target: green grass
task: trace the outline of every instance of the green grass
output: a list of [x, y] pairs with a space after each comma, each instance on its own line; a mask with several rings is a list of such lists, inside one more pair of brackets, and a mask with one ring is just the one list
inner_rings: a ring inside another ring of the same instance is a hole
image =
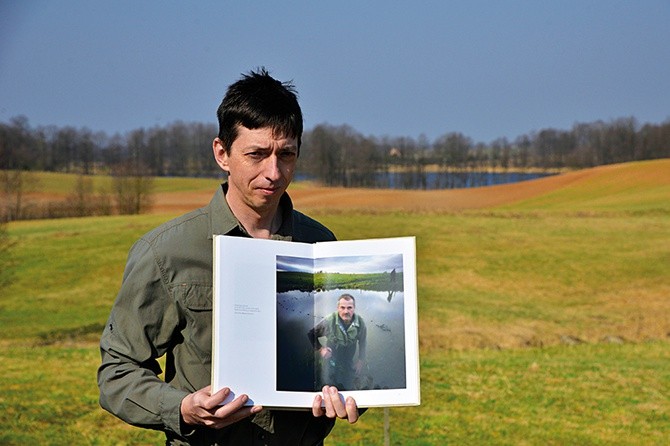
[[[27, 187], [29, 192], [46, 192], [59, 195], [66, 196], [74, 191], [78, 175], [72, 174], [49, 172], [29, 172], [31, 183]], [[154, 179], [154, 192], [158, 193], [169, 192], [174, 192], [209, 191], [216, 187], [221, 181], [217, 179], [207, 178], [158, 177]], [[104, 191], [111, 191], [112, 181], [112, 176], [96, 175], [86, 176], [92, 180], [95, 192]]]
[[3, 378], [0, 382], [0, 421], [3, 426], [0, 436], [0, 445], [80, 445], [161, 444], [162, 434], [129, 427], [109, 416], [100, 409], [98, 404], [95, 371], [99, 362], [98, 350], [90, 346], [70, 346], [61, 344], [56, 346], [4, 345], [0, 348], [0, 368]]
[[[670, 425], [670, 273], [670, 214], [652, 190], [645, 205], [643, 192], [618, 191], [621, 202], [591, 209], [577, 198], [587, 195], [592, 186], [588, 184], [549, 205], [519, 203], [517, 207], [445, 215], [377, 214], [315, 214], [342, 239], [417, 236], [422, 395], [422, 406], [391, 409], [391, 445], [474, 444], [527, 445], [562, 444], [609, 445], [666, 444]], [[0, 434], [0, 445], [35, 444], [163, 444], [162, 434], [127, 426], [98, 407], [95, 373], [99, 360], [97, 340], [119, 286], [128, 249], [140, 235], [165, 220], [165, 216], [140, 216], [16, 222], [9, 225], [10, 236], [16, 241], [14, 282], [0, 292], [0, 419], [5, 428]], [[354, 427], [339, 421], [327, 445], [383, 445], [383, 410], [371, 408]], [[569, 195], [577, 202], [573, 208], [568, 207]], [[568, 337], [579, 344], [567, 345]]]
[[[66, 197], [75, 190], [78, 174], [47, 172], [29, 172], [29, 183], [26, 187], [26, 192], [37, 193], [47, 193]], [[210, 192], [221, 183], [222, 179], [212, 178], [161, 177], [155, 177], [153, 192], [158, 193], [183, 192]], [[90, 178], [95, 192], [112, 191], [112, 177], [104, 175], [90, 175], [85, 178]], [[311, 187], [311, 182], [298, 182], [291, 185], [292, 189]]]
[[143, 216], [139, 217], [116, 217], [77, 219], [67, 219], [21, 222], [10, 226], [10, 232], [16, 243], [13, 254], [16, 269], [14, 282], [0, 298], [0, 324], [2, 328], [2, 339], [24, 339], [60, 330], [70, 330], [95, 323], [103, 324], [119, 285], [128, 250], [134, 241], [152, 225], [159, 224], [166, 217]]
[[[667, 431], [670, 421], [670, 404], [666, 398], [670, 389], [670, 370], [667, 366], [670, 354], [667, 343], [657, 342], [633, 345], [589, 345], [501, 351], [477, 350], [462, 352], [447, 352], [438, 356], [430, 355], [422, 360], [422, 408], [390, 408], [392, 445], [484, 444], [509, 445], [663, 445], [667, 440]], [[373, 409], [364, 415], [355, 429], [339, 422], [329, 442], [334, 445], [357, 445], [382, 444], [383, 410]]]
[[294, 290], [307, 291], [312, 291], [316, 289], [326, 290], [343, 289], [357, 289], [377, 291], [398, 291], [396, 283], [403, 284], [403, 277], [401, 272], [392, 284], [388, 273], [345, 274], [339, 273], [329, 273], [317, 272], [313, 274], [309, 273], [288, 271], [277, 272], [277, 292], [282, 292]]
[[472, 213], [461, 215], [437, 215], [425, 218], [404, 215], [360, 216], [346, 218], [323, 216], [322, 220], [339, 234], [354, 238], [413, 234], [417, 236], [419, 304], [422, 325], [432, 326], [444, 336], [422, 336], [422, 347], [429, 349], [485, 347], [515, 347], [533, 344], [551, 345], [567, 334], [594, 342], [608, 335], [629, 339], [661, 338], [670, 330], [670, 315], [661, 311], [669, 309], [670, 281], [666, 266], [670, 263], [670, 217], [661, 215], [592, 217], [545, 215], [508, 218], [487, 214]]
[[[639, 445], [664, 445], [670, 420], [670, 408], [666, 397], [670, 391], [670, 350], [664, 342], [624, 345], [589, 345], [501, 351], [477, 350], [430, 355], [422, 360], [422, 406], [390, 409], [392, 445], [487, 444], [514, 445], [522, 444]], [[0, 420], [5, 428], [0, 434], [0, 445], [43, 444], [81, 444], [104, 445], [127, 444], [163, 444], [162, 434], [129, 427], [105, 413], [98, 406], [94, 372], [99, 360], [96, 348], [61, 345], [45, 347], [3, 347], [0, 351], [0, 367], [3, 377], [0, 387]], [[371, 408], [354, 427], [340, 421], [326, 444], [332, 445], [367, 445], [382, 444], [383, 410]]]

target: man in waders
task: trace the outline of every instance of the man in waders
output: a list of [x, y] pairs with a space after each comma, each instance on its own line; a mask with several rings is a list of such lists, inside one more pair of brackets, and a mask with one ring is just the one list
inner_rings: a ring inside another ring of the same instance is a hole
[[[323, 385], [333, 385], [342, 390], [355, 390], [354, 378], [359, 375], [365, 366], [367, 329], [363, 320], [355, 311], [355, 298], [349, 294], [342, 294], [338, 300], [337, 310], [326, 317], [307, 333], [314, 348], [319, 354], [321, 367], [319, 375], [321, 381], [317, 383], [317, 388]], [[355, 362], [354, 359], [358, 349], [358, 355]]]

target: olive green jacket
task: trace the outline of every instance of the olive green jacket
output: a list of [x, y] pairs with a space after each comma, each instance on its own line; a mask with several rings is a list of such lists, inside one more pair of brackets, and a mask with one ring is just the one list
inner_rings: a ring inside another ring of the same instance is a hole
[[359, 350], [359, 359], [364, 361], [366, 356], [367, 329], [363, 319], [358, 314], [354, 314], [352, 321], [345, 329], [337, 311], [335, 311], [327, 316], [314, 328], [309, 333], [309, 337], [315, 349], [320, 347], [318, 340], [319, 337], [327, 337], [327, 346], [331, 348], [336, 359], [351, 363], [355, 354], [357, 346]]
[[[188, 427], [180, 418], [180, 403], [185, 396], [210, 384], [212, 332], [212, 235], [219, 234], [250, 237], [225, 203], [225, 182], [218, 190], [209, 205], [164, 224], [146, 234], [134, 244], [129, 253], [121, 287], [102, 335], [100, 344], [102, 361], [98, 371], [101, 407], [132, 425], [165, 431], [168, 444], [300, 445], [319, 444], [332, 428], [334, 421], [324, 417], [316, 418], [308, 411], [264, 410], [260, 413], [221, 430]], [[333, 233], [321, 224], [294, 210], [287, 194], [279, 202], [284, 221], [274, 239], [310, 242], [335, 240]], [[157, 359], [165, 355], [164, 380], [158, 377], [162, 371]]]

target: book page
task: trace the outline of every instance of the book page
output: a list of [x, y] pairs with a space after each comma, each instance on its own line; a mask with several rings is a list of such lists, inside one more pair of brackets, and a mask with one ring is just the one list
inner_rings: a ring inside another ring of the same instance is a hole
[[[276, 392], [276, 256], [281, 253], [302, 257], [311, 257], [312, 245], [237, 237], [216, 236], [214, 242], [214, 282], [212, 372], [212, 392], [228, 386], [232, 392], [226, 403], [242, 393], [250, 397], [249, 405], [279, 403], [268, 399]], [[295, 396], [286, 401], [287, 406], [300, 406], [304, 400], [296, 400]]]

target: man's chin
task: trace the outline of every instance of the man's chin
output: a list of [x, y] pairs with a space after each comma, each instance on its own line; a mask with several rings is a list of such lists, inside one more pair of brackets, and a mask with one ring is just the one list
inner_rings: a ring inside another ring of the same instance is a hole
[[277, 206], [280, 200], [282, 193], [278, 191], [277, 192], [270, 194], [261, 193], [257, 194], [254, 201], [258, 209], [262, 209], [266, 209], [265, 208]]

